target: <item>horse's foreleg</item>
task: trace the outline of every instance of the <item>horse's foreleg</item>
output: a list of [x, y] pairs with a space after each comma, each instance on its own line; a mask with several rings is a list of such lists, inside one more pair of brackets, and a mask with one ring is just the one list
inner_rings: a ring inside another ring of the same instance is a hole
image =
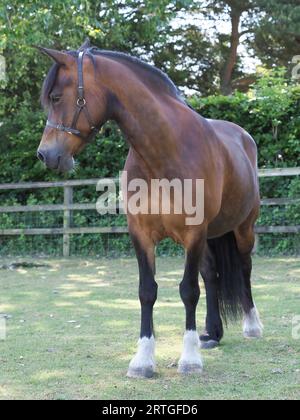
[[180, 295], [185, 306], [186, 316], [186, 330], [183, 341], [183, 351], [178, 366], [178, 372], [183, 374], [196, 373], [201, 373], [203, 365], [199, 350], [200, 346], [200, 342], [198, 334], [196, 330], [196, 309], [200, 295], [199, 280], [199, 272], [200, 260], [202, 256], [203, 248], [202, 242], [194, 245], [191, 249], [187, 250], [185, 271], [183, 280], [180, 285]]
[[141, 307], [141, 323], [140, 338], [138, 344], [138, 351], [130, 363], [127, 376], [132, 377], [152, 377], [154, 373], [155, 367], [154, 350], [155, 352], [155, 343], [153, 327], [153, 307], [157, 297], [157, 284], [154, 278], [155, 273], [154, 252], [154, 244], [146, 239], [132, 235], [132, 238], [138, 260], [140, 281], [139, 279], [139, 296]]
[[222, 320], [220, 314], [218, 295], [217, 279], [217, 271], [215, 257], [207, 245], [205, 256], [202, 260], [200, 267], [200, 272], [204, 281], [206, 290], [207, 313], [206, 320], [206, 333], [200, 337], [201, 343], [201, 348], [206, 349], [211, 349], [218, 346], [222, 338], [224, 333]]

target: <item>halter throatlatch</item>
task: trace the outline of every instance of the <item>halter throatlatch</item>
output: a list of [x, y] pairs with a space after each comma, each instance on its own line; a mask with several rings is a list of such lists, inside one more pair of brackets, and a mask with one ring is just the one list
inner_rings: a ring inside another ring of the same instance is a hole
[[[78, 80], [77, 95], [76, 108], [72, 123], [70, 127], [62, 124], [57, 124], [49, 120], [47, 120], [46, 126], [53, 128], [57, 130], [65, 132], [79, 137], [87, 143], [91, 142], [100, 129], [96, 126], [93, 123], [88, 110], [86, 101], [84, 95], [83, 65], [83, 60], [85, 51], [81, 51], [78, 55]], [[89, 124], [91, 132], [87, 137], [81, 131], [76, 128], [77, 124], [81, 111], [83, 111]]]

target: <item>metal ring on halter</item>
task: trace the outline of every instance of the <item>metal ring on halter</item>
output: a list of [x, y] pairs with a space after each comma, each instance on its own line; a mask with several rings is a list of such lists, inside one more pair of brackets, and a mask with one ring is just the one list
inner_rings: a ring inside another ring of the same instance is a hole
[[78, 98], [77, 101], [77, 105], [80, 107], [84, 107], [86, 105], [86, 101], [85, 98]]

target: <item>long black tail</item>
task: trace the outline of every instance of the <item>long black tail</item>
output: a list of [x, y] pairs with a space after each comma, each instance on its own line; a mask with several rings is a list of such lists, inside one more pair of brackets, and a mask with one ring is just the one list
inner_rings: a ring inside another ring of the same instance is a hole
[[223, 236], [218, 238], [208, 240], [209, 247], [215, 258], [217, 274], [217, 283], [220, 313], [226, 324], [228, 319], [235, 320], [241, 316], [242, 312], [242, 304], [243, 296], [245, 296], [245, 282], [242, 268], [243, 264], [237, 245], [235, 236], [233, 232], [229, 232]]

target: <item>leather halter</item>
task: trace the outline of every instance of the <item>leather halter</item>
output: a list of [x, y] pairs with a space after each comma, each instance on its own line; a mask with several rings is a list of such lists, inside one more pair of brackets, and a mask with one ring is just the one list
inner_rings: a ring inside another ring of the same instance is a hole
[[[77, 97], [76, 108], [72, 123], [70, 127], [62, 124], [58, 124], [49, 120], [47, 120], [46, 126], [74, 135], [80, 138], [86, 142], [90, 143], [98, 132], [100, 128], [94, 125], [90, 116], [87, 106], [86, 100], [84, 96], [83, 66], [83, 60], [85, 51], [80, 51], [78, 55], [78, 78]], [[81, 111], [83, 111], [89, 124], [91, 131], [89, 135], [85, 136], [81, 131], [76, 128], [77, 124]]]

